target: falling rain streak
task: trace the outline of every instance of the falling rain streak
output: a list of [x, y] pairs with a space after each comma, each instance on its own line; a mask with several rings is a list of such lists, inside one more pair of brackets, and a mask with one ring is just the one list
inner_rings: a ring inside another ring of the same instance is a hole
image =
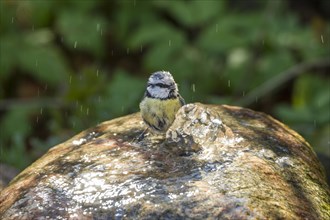
[[171, 40], [169, 40], [169, 46], [171, 46]]
[[129, 52], [129, 48], [127, 48], [127, 52], [126, 50], [127, 54], [129, 54], [130, 50]]
[[99, 75], [99, 70], [97, 69], [96, 74], [97, 78]]
[[77, 46], [77, 41], [75, 41], [74, 44], [74, 48], [78, 47]]
[[232, 81], [228, 80], [228, 87], [231, 87], [231, 82]]
[[195, 89], [195, 84], [192, 84], [192, 88], [193, 92], [197, 91]]
[[323, 35], [319, 36], [321, 37], [321, 41], [323, 45], [324, 43]]

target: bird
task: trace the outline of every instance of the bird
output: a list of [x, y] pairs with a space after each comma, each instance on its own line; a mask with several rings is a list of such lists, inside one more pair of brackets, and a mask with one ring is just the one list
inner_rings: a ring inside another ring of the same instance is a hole
[[173, 77], [170, 72], [164, 71], [157, 71], [150, 76], [148, 80], [146, 89], [142, 100], [139, 105], [142, 118], [144, 122], [153, 134], [164, 134], [172, 124], [175, 118], [177, 111], [186, 103], [180, 94], [179, 95], [178, 87]]

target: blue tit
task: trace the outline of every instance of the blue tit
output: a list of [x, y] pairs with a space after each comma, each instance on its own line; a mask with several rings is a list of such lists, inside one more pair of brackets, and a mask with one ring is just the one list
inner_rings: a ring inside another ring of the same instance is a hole
[[141, 113], [143, 120], [153, 133], [165, 133], [174, 121], [176, 114], [180, 107], [184, 105], [185, 103], [184, 99], [181, 96], [178, 91], [178, 87], [172, 76], [169, 72], [163, 71], [159, 71], [154, 73], [149, 77], [146, 90], [143, 98], [140, 104]]

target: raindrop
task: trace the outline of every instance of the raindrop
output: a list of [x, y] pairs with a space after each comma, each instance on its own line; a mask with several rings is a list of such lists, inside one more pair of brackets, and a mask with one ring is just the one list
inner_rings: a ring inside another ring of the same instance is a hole
[[70, 75], [69, 83], [71, 84], [72, 80], [72, 75]]
[[263, 46], [265, 44], [265, 40], [263, 38], [262, 43]]
[[133, 2], [134, 8], [136, 5], [136, 0], [134, 0]]
[[82, 113], [83, 107], [83, 105], [80, 106], [80, 110]]
[[99, 32], [100, 30], [100, 24], [99, 22], [96, 26], [96, 31]]
[[258, 97], [255, 97], [255, 101], [257, 104], [258, 100]]
[[217, 34], [218, 30], [218, 24], [216, 24], [216, 30], [215, 30]]
[[195, 89], [195, 84], [192, 84], [192, 88], [193, 92], [197, 91]]
[[103, 33], [103, 29], [101, 29], [100, 34], [102, 37]]
[[171, 46], [171, 40], [169, 40], [169, 46]]
[[242, 96], [245, 96], [245, 91], [243, 91], [242, 94]]
[[34, 25], [32, 25], [32, 31], [36, 30], [35, 29]]
[[39, 117], [37, 115], [36, 122], [37, 124], [39, 120]]
[[99, 70], [97, 69], [96, 74], [97, 78], [99, 75]]
[[324, 43], [323, 35], [319, 36], [321, 37], [321, 41], [323, 45]]
[[86, 115], [89, 115], [89, 108], [87, 108], [86, 113]]
[[40, 109], [40, 113], [42, 116], [43, 112], [43, 108]]
[[128, 55], [129, 53], [129, 49], [128, 47], [126, 52], [127, 52]]
[[74, 44], [74, 48], [78, 47], [77, 46], [77, 41], [75, 41]]
[[14, 23], [14, 17], [12, 17], [11, 22], [12, 23]]
[[228, 81], [228, 87], [232, 86], [231, 85], [231, 81], [229, 79]]

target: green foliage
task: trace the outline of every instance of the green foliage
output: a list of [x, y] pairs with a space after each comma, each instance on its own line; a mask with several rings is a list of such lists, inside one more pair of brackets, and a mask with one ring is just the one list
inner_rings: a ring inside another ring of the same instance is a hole
[[284, 72], [295, 65], [329, 57], [329, 22], [318, 15], [303, 23], [295, 10], [289, 7], [285, 1], [255, 1], [246, 8], [242, 7], [246, 1], [137, 1], [133, 0], [115, 1], [70, 0], [66, 1], [35, 0], [15, 1], [2, 0], [0, 4], [0, 120], [1, 132], [0, 136], [1, 160], [22, 168], [38, 157], [50, 147], [89, 127], [106, 120], [137, 111], [139, 102], [143, 95], [145, 84], [150, 73], [159, 70], [168, 70], [173, 74], [186, 101], [220, 104], [234, 104], [243, 103], [247, 107], [273, 114], [303, 135], [317, 150], [324, 151], [328, 145], [329, 120], [329, 76], [321, 75], [326, 69], [307, 70], [298, 76], [290, 77], [269, 89], [260, 89], [252, 104], [249, 94], [257, 88], [266, 88], [270, 80], [275, 80]]
[[293, 88], [292, 101], [292, 105], [284, 104], [278, 105], [276, 109], [276, 113], [283, 121], [292, 126], [292, 128], [300, 132], [304, 137], [313, 137], [312, 143], [316, 149], [330, 156], [330, 152], [327, 146], [326, 141], [329, 137], [326, 131], [329, 131], [330, 113], [330, 79], [311, 75], [302, 75], [296, 80]]
[[[29, 127], [29, 122], [28, 118], [31, 113], [31, 110], [23, 110], [17, 108], [7, 113], [5, 118], [0, 122], [0, 127], [6, 129], [1, 129], [0, 142], [1, 149], [0, 160], [9, 164], [14, 164], [18, 167], [24, 167], [31, 163], [31, 158], [27, 157], [26, 159], [24, 156], [26, 153], [24, 139], [31, 134], [32, 131], [30, 125]], [[10, 148], [5, 147], [6, 143], [4, 142], [7, 141], [11, 143], [12, 147]], [[20, 158], [19, 160], [16, 158]]]
[[102, 35], [105, 28], [105, 21], [103, 17], [97, 16], [87, 15], [81, 11], [64, 10], [58, 17], [57, 26], [59, 31], [63, 38], [64, 42], [69, 49], [76, 49], [86, 51], [91, 53], [99, 58], [105, 51], [101, 50], [104, 44], [104, 39]]

